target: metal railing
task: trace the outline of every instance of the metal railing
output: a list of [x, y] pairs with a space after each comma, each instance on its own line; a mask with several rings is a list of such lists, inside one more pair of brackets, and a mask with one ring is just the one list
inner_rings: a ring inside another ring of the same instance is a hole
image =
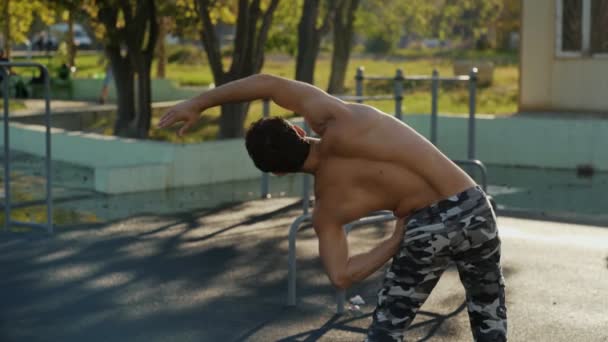
[[[403, 96], [403, 84], [404, 80], [426, 81], [431, 80], [432, 107], [431, 120], [431, 142], [435, 145], [437, 141], [438, 91], [440, 82], [469, 82], [469, 105], [468, 146], [467, 153], [469, 160], [454, 160], [457, 164], [477, 168], [481, 176], [481, 185], [484, 191], [487, 191], [487, 169], [481, 161], [475, 159], [475, 126], [477, 75], [477, 69], [473, 68], [468, 76], [440, 77], [438, 71], [434, 70], [432, 76], [416, 76], [404, 77], [402, 71], [398, 68], [395, 77], [364, 76], [362, 67], [358, 67], [356, 78], [356, 96], [340, 96], [341, 99], [355, 101], [359, 103], [366, 101], [395, 99], [395, 117], [402, 119], [401, 111]], [[311, 224], [312, 215], [309, 211], [310, 191], [310, 175], [303, 175], [302, 194], [303, 214], [296, 218], [290, 227], [288, 237], [289, 242], [288, 253], [288, 274], [287, 305], [296, 306], [296, 240], [299, 229], [306, 223]], [[363, 83], [364, 79], [373, 80], [394, 80], [394, 95], [367, 96], [363, 96]], [[391, 211], [379, 211], [343, 226], [347, 235], [353, 228], [365, 225], [388, 222], [396, 219]], [[336, 313], [343, 313], [345, 306], [345, 291], [336, 289]]]
[[[4, 230], [8, 231], [11, 226], [23, 227], [44, 228], [49, 233], [53, 233], [52, 200], [52, 181], [51, 158], [51, 123], [50, 100], [50, 78], [47, 68], [41, 64], [29, 62], [0, 62], [0, 77], [2, 78], [3, 88], [4, 116], [3, 114], [4, 128], [4, 211], [5, 215], [4, 222]], [[16, 221], [11, 219], [11, 187], [10, 180], [11, 176], [10, 151], [9, 102], [10, 98], [9, 94], [10, 90], [9, 86], [10, 76], [9, 68], [38, 68], [44, 81], [45, 111], [45, 125], [46, 129], [45, 142], [46, 196], [47, 216], [47, 220], [46, 224], [31, 222]]]

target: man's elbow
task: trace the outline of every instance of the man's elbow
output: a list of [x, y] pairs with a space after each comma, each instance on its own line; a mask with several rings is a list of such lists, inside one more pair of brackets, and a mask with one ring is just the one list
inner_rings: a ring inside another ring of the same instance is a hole
[[337, 288], [341, 290], [345, 290], [351, 286], [353, 282], [352, 281], [347, 275], [343, 274], [338, 274], [334, 275], [330, 275], [330, 280], [333, 285]]

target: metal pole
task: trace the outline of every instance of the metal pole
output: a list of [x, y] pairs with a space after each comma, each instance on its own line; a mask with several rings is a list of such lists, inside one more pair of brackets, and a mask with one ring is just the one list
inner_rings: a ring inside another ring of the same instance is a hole
[[438, 101], [439, 73], [437, 69], [434, 69], [432, 73], [432, 89], [431, 115], [431, 119], [430, 138], [432, 143], [436, 145], [437, 143], [437, 132], [438, 110]]
[[[307, 214], [309, 213], [310, 201], [310, 186], [311, 180], [310, 178], [311, 176], [305, 173], [303, 174], [302, 185], [302, 204], [303, 214]], [[306, 132], [307, 135], [311, 134], [310, 133], [310, 129], [308, 125], [304, 121], [304, 128]]]
[[0, 66], [0, 76], [2, 76], [3, 87], [4, 115], [3, 113], [4, 135], [4, 208], [5, 210], [4, 227], [5, 232], [9, 230], [10, 220], [10, 214], [11, 210], [10, 205], [10, 166], [9, 135], [9, 74], [4, 67]]
[[402, 69], [397, 69], [396, 74], [394, 80], [394, 89], [395, 111], [395, 115], [397, 119], [402, 120], [402, 112], [403, 90], [403, 86], [404, 78]]
[[[269, 196], [269, 175], [266, 171], [262, 173], [261, 184], [261, 198], [265, 199], [270, 197]], [[263, 102], [263, 118], [265, 118], [269, 117], [270, 109], [270, 104], [269, 99], [264, 99]]]
[[48, 69], [40, 66], [41, 73], [44, 78], [45, 86], [45, 107], [46, 143], [46, 184], [47, 223], [47, 233], [53, 233], [52, 189], [52, 169], [51, 160], [52, 162], [51, 153], [51, 121], [50, 98], [51, 94], [50, 83], [50, 79]]
[[343, 314], [345, 310], [346, 294], [345, 290], [337, 290], [336, 293], [336, 313], [339, 314]]
[[[356, 80], [356, 96], [358, 97], [362, 97], [363, 95], [363, 88], [364, 72], [364, 68], [365, 67], [361, 66], [357, 68], [355, 80]], [[356, 102], [361, 103], [363, 103], [363, 99], [357, 99]]]
[[290, 227], [288, 238], [289, 245], [288, 250], [288, 281], [287, 302], [288, 306], [296, 306], [296, 270], [296, 239], [298, 230], [303, 223], [310, 220], [310, 215], [302, 215], [296, 218]]
[[471, 70], [469, 76], [469, 110], [468, 145], [468, 159], [475, 159], [475, 123], [476, 101], [477, 77], [478, 69], [474, 67]]

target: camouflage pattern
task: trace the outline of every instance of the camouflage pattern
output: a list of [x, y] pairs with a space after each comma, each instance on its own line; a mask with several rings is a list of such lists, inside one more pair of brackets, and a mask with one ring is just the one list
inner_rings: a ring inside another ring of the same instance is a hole
[[417, 311], [427, 298], [445, 269], [452, 263], [456, 264], [461, 281], [465, 288], [468, 312], [475, 341], [507, 341], [507, 323], [504, 284], [500, 263], [500, 241], [497, 230], [495, 215], [484, 192], [477, 186], [468, 190], [413, 213], [406, 225], [407, 228], [400, 251], [394, 256], [391, 266], [386, 272], [382, 287], [378, 292], [378, 301], [366, 341], [403, 341], [403, 334], [414, 319]]

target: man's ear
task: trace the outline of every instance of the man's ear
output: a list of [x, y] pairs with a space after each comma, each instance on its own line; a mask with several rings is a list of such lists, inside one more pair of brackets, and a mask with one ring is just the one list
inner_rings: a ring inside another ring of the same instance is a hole
[[306, 132], [300, 127], [296, 125], [293, 125], [294, 129], [295, 129], [299, 136], [303, 138], [307, 136]]

